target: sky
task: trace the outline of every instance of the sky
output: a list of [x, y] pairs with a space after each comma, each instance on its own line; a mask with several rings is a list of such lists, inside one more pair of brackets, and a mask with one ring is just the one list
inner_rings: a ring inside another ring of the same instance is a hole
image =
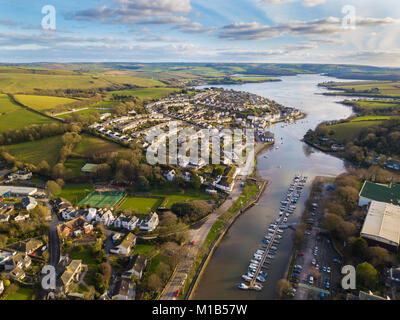
[[200, 62], [259, 62], [272, 63], [281, 62], [304, 63], [341, 63], [400, 67], [400, 1], [395, 0], [204, 0], [36, 0], [0, 0], [0, 62], [6, 63], [39, 62]]

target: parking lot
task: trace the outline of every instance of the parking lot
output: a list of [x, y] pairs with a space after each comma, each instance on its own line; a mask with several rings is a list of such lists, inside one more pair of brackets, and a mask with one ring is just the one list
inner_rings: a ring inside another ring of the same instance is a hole
[[323, 229], [322, 220], [322, 215], [319, 209], [318, 198], [315, 198], [316, 203], [312, 211], [307, 213], [307, 221], [310, 220], [309, 229], [305, 233], [306, 240], [303, 246], [298, 253], [295, 260], [295, 267], [291, 276], [292, 282], [296, 283], [295, 287], [297, 286], [295, 294], [293, 298], [297, 300], [324, 299], [330, 299], [336, 295], [336, 289], [340, 279], [340, 264], [338, 263], [339, 258], [332, 245], [328, 235]]

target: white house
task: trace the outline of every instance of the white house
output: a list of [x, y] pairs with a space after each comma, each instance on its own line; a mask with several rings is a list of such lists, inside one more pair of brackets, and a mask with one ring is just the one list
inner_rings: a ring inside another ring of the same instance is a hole
[[121, 243], [116, 247], [112, 249], [110, 249], [110, 252], [113, 253], [125, 255], [129, 255], [129, 252], [130, 254], [132, 248], [136, 245], [136, 237], [134, 234], [130, 233], [129, 233]]
[[102, 213], [98, 213], [96, 217], [96, 221], [99, 222], [100, 222], [107, 226], [111, 224], [112, 224], [115, 219], [111, 211], [112, 210], [107, 210], [106, 212]]
[[21, 204], [24, 209], [29, 211], [35, 209], [38, 203], [37, 203], [35, 199], [29, 196], [27, 197], [26, 197], [21, 200]]
[[153, 212], [152, 213], [148, 213], [150, 214], [146, 217], [146, 220], [142, 221], [142, 223], [140, 225], [140, 230], [148, 231], [150, 232], [156, 229], [157, 225], [158, 227], [159, 219], [157, 213]]
[[90, 208], [89, 207], [88, 212], [86, 216], [86, 221], [90, 222], [89, 223], [93, 220], [96, 219], [97, 211], [98, 210], [94, 208]]
[[164, 175], [169, 182], [170, 180], [170, 182], [174, 180], [175, 176], [176, 175], [175, 170], [171, 170], [165, 174]]

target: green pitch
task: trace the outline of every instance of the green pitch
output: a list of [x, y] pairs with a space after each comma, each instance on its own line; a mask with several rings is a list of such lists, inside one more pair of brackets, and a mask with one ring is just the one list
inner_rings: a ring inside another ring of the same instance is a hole
[[87, 196], [81, 201], [77, 204], [80, 206], [86, 205], [97, 208], [101, 208], [112, 207], [117, 203], [123, 198], [124, 194], [123, 192], [111, 191], [104, 192], [94, 191]]

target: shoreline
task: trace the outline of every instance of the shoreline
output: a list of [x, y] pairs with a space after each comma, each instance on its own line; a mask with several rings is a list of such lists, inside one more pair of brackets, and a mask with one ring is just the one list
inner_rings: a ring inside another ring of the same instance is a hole
[[255, 205], [258, 201], [268, 185], [268, 180], [258, 178], [257, 167], [257, 155], [262, 151], [268, 146], [274, 145], [274, 143], [267, 142], [263, 143], [257, 142], [256, 146], [258, 147], [255, 153], [255, 166], [252, 174], [248, 176], [248, 179], [252, 177], [260, 182], [261, 182], [260, 188], [257, 193], [255, 197], [235, 212], [229, 219], [208, 249], [208, 251], [201, 261], [200, 265], [196, 271], [195, 275], [184, 298], [186, 300], [191, 300], [195, 292], [202, 275], [214, 253], [217, 248], [227, 232], [238, 218], [249, 209]]

